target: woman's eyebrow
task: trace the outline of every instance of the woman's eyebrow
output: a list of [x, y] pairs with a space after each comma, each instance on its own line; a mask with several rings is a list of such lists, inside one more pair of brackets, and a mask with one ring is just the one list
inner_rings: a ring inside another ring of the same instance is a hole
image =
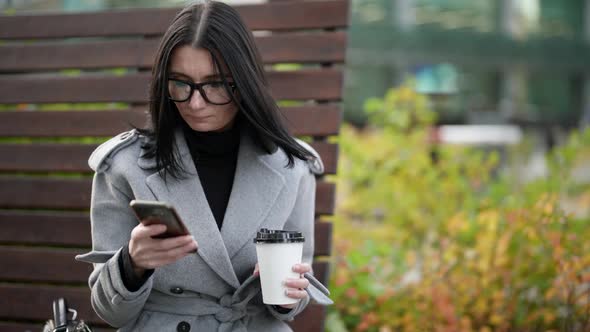
[[[221, 78], [221, 76], [220, 75], [216, 73], [212, 73], [203, 77], [203, 81], [216, 80], [220, 80]], [[193, 78], [186, 74], [179, 72], [174, 71], [170, 71], [169, 75], [172, 76], [181, 76], [183, 77], [194, 81]], [[227, 78], [225, 79], [231, 79], [232, 77], [228, 74], [224, 76]]]
[[190, 76], [187, 75], [183, 73], [174, 71], [170, 71], [169, 74], [171, 76], [180, 76], [184, 77], [188, 79], [191, 79]]
[[[221, 79], [221, 75], [217, 73], [213, 73], [215, 74], [212, 74], [204, 76], [205, 81], [206, 80], [213, 79], [217, 79], [217, 80]], [[232, 78], [231, 75], [227, 74], [225, 76], [226, 79], [230, 79]]]

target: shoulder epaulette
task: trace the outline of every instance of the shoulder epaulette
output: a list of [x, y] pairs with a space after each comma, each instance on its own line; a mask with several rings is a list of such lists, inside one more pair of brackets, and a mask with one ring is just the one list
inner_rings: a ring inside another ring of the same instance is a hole
[[318, 152], [307, 143], [299, 139], [296, 139], [297, 143], [298, 143], [307, 150], [312, 153], [315, 157], [314, 159], [306, 161], [312, 173], [316, 174], [317, 175], [322, 174], [324, 171], [324, 166], [320, 156]]
[[94, 151], [89, 158], [88, 163], [91, 169], [95, 171], [102, 170], [108, 168], [108, 163], [105, 163], [105, 160], [111, 157], [116, 153], [132, 143], [138, 138], [138, 133], [136, 129], [135, 129], [122, 133], [114, 137], [103, 143], [97, 148]]

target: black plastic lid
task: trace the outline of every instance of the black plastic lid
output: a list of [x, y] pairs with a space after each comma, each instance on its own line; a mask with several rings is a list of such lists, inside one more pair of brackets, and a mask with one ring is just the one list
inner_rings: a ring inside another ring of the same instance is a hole
[[254, 243], [292, 243], [303, 242], [305, 241], [304, 237], [301, 232], [280, 230], [270, 230], [265, 228], [261, 228], [257, 233], [257, 235], [254, 239]]

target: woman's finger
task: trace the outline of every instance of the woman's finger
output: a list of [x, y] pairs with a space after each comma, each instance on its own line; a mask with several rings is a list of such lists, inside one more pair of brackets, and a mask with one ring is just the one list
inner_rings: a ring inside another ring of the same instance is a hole
[[295, 272], [301, 274], [307, 273], [312, 271], [310, 270], [312, 270], [310, 265], [306, 263], [302, 263], [298, 264], [295, 264], [292, 269], [294, 273]]
[[193, 242], [197, 244], [192, 235], [184, 235], [175, 237], [163, 239], [154, 239], [155, 244], [155, 248], [159, 251], [166, 251], [175, 249], [183, 246]]
[[186, 256], [190, 253], [195, 251], [197, 249], [196, 242], [192, 242], [194, 243], [189, 243], [183, 246], [179, 247], [166, 251], [158, 251], [151, 257], [150, 261], [158, 267], [172, 263]]
[[308, 287], [309, 285], [309, 281], [305, 278], [301, 278], [293, 279], [292, 278], [285, 280], [285, 282], [284, 283], [286, 287], [297, 289], [304, 289]]
[[288, 289], [285, 291], [285, 295], [291, 298], [299, 299], [303, 299], [307, 297], [308, 296], [307, 292], [303, 290], [293, 289]]
[[139, 225], [134, 228], [131, 234], [132, 239], [133, 238], [148, 238], [161, 234], [165, 232], [167, 227], [163, 224], [159, 224], [145, 225], [140, 223]]

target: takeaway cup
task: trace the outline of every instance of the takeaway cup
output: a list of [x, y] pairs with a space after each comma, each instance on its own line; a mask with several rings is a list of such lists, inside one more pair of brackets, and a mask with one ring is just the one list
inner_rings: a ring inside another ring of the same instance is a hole
[[256, 249], [261, 281], [263, 300], [265, 304], [280, 305], [298, 303], [298, 299], [291, 298], [285, 295], [287, 287], [282, 284], [288, 278], [300, 278], [299, 274], [292, 271], [292, 267], [296, 264], [301, 263], [303, 244], [305, 240], [303, 234], [295, 231], [271, 230], [263, 228], [258, 231], [255, 239]]

